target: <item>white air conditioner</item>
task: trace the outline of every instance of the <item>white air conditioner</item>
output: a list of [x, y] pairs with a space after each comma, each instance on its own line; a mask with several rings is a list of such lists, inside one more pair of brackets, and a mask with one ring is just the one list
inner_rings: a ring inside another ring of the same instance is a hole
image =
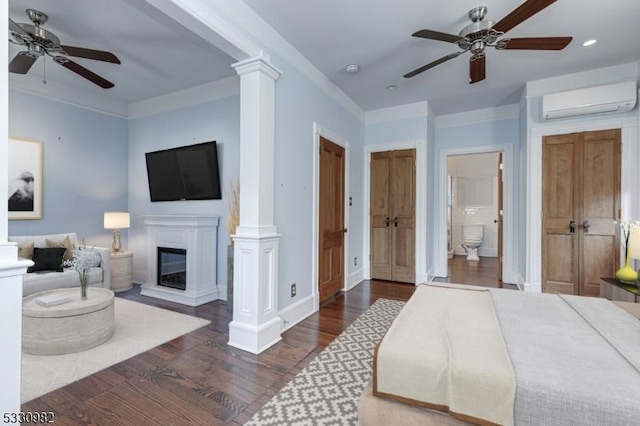
[[637, 90], [635, 81], [625, 82], [555, 93], [542, 96], [542, 118], [546, 120], [574, 117], [591, 114], [610, 113], [617, 112], [621, 113], [630, 111], [635, 107], [637, 96]]

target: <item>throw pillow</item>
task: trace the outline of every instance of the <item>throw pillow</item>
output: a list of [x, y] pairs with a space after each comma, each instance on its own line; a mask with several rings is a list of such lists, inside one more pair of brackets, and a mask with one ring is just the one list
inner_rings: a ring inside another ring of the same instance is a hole
[[18, 256], [23, 258], [32, 259], [34, 251], [34, 242], [32, 242], [18, 247]]
[[63, 272], [62, 264], [66, 249], [64, 247], [56, 248], [43, 248], [35, 247], [32, 260], [33, 260], [35, 264], [28, 268], [27, 272], [50, 271]]
[[58, 242], [47, 239], [45, 240], [47, 248], [55, 248], [64, 247], [66, 250], [63, 260], [68, 261], [73, 261], [73, 250], [77, 249], [72, 243], [68, 235], [60, 242]]

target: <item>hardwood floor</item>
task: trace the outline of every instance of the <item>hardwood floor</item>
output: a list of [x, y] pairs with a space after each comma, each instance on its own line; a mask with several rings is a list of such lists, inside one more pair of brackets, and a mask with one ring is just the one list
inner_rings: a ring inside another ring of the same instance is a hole
[[[140, 286], [117, 295], [127, 299], [206, 319], [212, 322], [208, 325], [22, 405], [22, 411], [55, 412], [55, 423], [65, 425], [91, 424], [96, 425], [192, 425], [243, 424], [298, 373], [378, 298], [388, 298], [407, 301], [415, 289], [414, 285], [372, 280], [363, 282], [347, 293], [342, 293], [322, 305], [319, 311], [284, 333], [282, 341], [260, 355], [254, 355], [228, 346], [228, 325], [232, 317], [224, 302], [218, 300], [195, 308], [140, 295]], [[497, 259], [484, 257], [478, 264], [469, 264], [464, 256], [455, 256], [449, 262], [449, 277], [434, 281], [475, 284], [497, 287]]]
[[258, 356], [227, 346], [230, 315], [225, 302], [217, 301], [194, 308], [139, 295], [139, 285], [117, 296], [210, 320], [211, 324], [99, 372], [86, 378], [23, 404], [22, 411], [50, 411], [55, 413], [54, 423], [61, 425], [194, 425], [243, 424], [378, 298], [407, 300], [416, 288], [412, 285], [378, 281], [365, 281], [347, 293], [341, 294], [324, 304], [319, 311], [284, 333], [283, 340]]
[[498, 280], [498, 260], [494, 257], [481, 257], [480, 262], [470, 262], [466, 260], [466, 256], [460, 255], [454, 255], [453, 258], [448, 260], [448, 278], [436, 278], [434, 281], [443, 282], [465, 284], [470, 284], [498, 288], [502, 287], [502, 283]]

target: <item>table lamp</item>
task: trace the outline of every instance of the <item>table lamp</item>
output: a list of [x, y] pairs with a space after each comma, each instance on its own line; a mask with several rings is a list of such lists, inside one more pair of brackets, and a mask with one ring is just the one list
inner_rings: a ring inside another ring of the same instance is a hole
[[121, 229], [128, 229], [130, 226], [130, 216], [129, 212], [104, 212], [104, 229], [113, 229], [113, 236], [112, 251], [116, 253], [120, 252], [122, 248], [121, 239]]
[[[633, 259], [640, 259], [640, 226], [634, 225], [629, 226], [629, 235], [627, 249], [628, 256]], [[636, 275], [636, 284], [638, 284], [637, 279]]]

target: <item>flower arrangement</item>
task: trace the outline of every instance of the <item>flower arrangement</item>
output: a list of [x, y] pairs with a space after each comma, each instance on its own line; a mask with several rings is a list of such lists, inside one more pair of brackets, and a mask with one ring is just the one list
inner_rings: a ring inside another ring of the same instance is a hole
[[625, 260], [627, 257], [627, 251], [628, 243], [630, 232], [630, 228], [633, 226], [640, 226], [640, 221], [636, 220], [631, 220], [625, 221], [616, 222], [619, 226], [621, 230], [621, 243], [623, 246], [625, 254]]
[[79, 273], [81, 293], [81, 299], [86, 301], [87, 295], [87, 282], [90, 268], [99, 265], [101, 260], [101, 255], [91, 248], [87, 248], [82, 245], [79, 249], [73, 250], [73, 260], [70, 265], [75, 268]]
[[[238, 179], [235, 179], [229, 182], [229, 188], [227, 192], [228, 198], [228, 214], [225, 221], [226, 228], [229, 236], [235, 234], [237, 226], [239, 225], [240, 217], [240, 187]], [[230, 242], [233, 244], [233, 241]]]

